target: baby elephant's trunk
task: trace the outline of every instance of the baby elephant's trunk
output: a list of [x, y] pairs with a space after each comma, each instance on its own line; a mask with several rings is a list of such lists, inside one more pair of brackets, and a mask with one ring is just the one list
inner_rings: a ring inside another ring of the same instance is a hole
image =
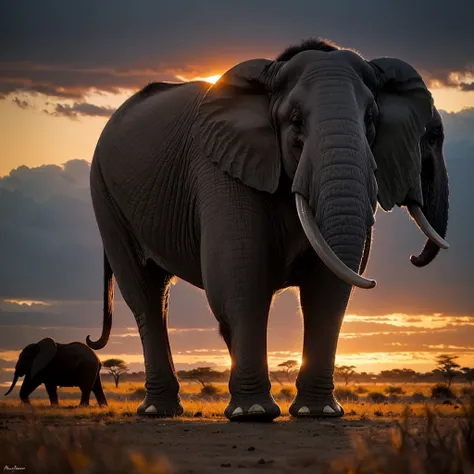
[[19, 377], [17, 373], [18, 372], [15, 372], [13, 381], [12, 382], [10, 389], [5, 393], [5, 397], [6, 396], [11, 393], [11, 392], [14, 388], [17, 382]]

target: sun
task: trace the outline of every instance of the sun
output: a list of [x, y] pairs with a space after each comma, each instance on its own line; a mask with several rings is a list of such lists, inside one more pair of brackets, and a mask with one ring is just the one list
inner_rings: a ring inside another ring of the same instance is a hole
[[211, 76], [209, 76], [202, 79], [205, 81], [214, 84], [220, 79], [221, 75], [213, 75]]

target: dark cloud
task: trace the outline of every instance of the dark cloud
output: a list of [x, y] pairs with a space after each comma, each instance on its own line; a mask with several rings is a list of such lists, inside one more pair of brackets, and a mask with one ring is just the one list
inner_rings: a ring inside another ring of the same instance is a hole
[[[342, 0], [319, 2], [277, 0], [257, 2], [244, 0], [237, 3], [212, 0], [197, 2], [190, 0], [165, 4], [150, 1], [141, 2], [139, 7], [125, 0], [118, 0], [112, 4], [87, 0], [70, 5], [52, 0], [39, 2], [29, 0], [22, 2], [3, 2], [0, 7], [0, 43], [8, 46], [2, 49], [0, 60], [0, 95], [27, 89], [58, 97], [63, 95], [78, 100], [84, 90], [93, 87], [108, 91], [123, 87], [134, 89], [150, 81], [171, 79], [174, 71], [190, 69], [206, 71], [210, 66], [225, 68], [243, 59], [258, 56], [273, 57], [290, 44], [311, 36], [326, 37], [343, 46], [358, 49], [365, 57], [388, 56], [400, 57], [412, 63], [429, 79], [436, 79], [454, 87], [472, 90], [472, 85], [459, 85], [449, 79], [451, 73], [456, 72], [462, 76], [472, 70], [474, 35], [472, 20], [474, 16], [474, 3], [469, 0], [434, 0], [427, 4], [410, 0], [387, 2], [372, 0], [353, 2]], [[132, 72], [146, 70], [146, 74]]]
[[46, 109], [43, 111], [49, 115], [58, 117], [62, 116], [73, 119], [76, 119], [81, 116], [109, 117], [117, 110], [114, 108], [103, 106], [99, 106], [88, 103], [81, 103], [75, 102], [72, 105], [68, 104], [47, 104], [53, 106], [53, 112]]
[[[474, 107], [466, 108], [456, 113], [451, 113], [441, 110], [440, 113], [444, 124], [446, 140], [446, 152], [448, 156], [455, 158], [458, 151], [456, 147], [460, 146], [469, 147], [474, 147], [474, 141], [472, 136], [474, 129]], [[468, 150], [464, 150], [466, 156], [469, 156]], [[474, 152], [470, 156], [474, 157]]]
[[21, 99], [17, 97], [12, 98], [12, 102], [22, 109], [26, 109], [31, 107], [31, 105], [27, 100]]

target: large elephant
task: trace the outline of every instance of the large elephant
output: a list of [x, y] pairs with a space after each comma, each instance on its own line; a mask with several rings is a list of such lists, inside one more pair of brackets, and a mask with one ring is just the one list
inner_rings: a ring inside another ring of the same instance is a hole
[[10, 388], [5, 396], [9, 394], [15, 386], [19, 377], [25, 376], [19, 395], [22, 402], [29, 403], [29, 396], [39, 385], [44, 384], [50, 400], [51, 405], [58, 405], [57, 387], [79, 387], [82, 393], [80, 405], [88, 406], [91, 392], [93, 392], [100, 406], [107, 406], [107, 401], [102, 386], [100, 376], [101, 362], [93, 351], [86, 345], [80, 342], [74, 342], [66, 344], [56, 343], [52, 338], [45, 338], [38, 342], [26, 346], [20, 354], [15, 369], [14, 378]]
[[430, 241], [413, 262], [422, 267], [433, 259], [439, 247], [445, 247], [448, 190], [443, 157], [428, 146], [428, 157], [423, 163], [419, 145], [427, 125], [435, 129], [431, 94], [414, 68], [399, 59], [380, 58], [368, 62], [355, 53], [315, 39], [287, 49], [276, 60], [258, 59], [242, 62], [225, 73], [217, 83], [151, 84], [127, 100], [111, 117], [99, 139], [91, 167], [91, 196], [104, 248], [104, 326], [99, 341], [86, 340], [95, 350], [105, 347], [111, 331], [114, 274], [124, 298], [136, 318], [144, 351], [146, 375], [146, 398], [136, 411], [141, 415], [173, 416], [183, 412], [168, 339], [167, 318], [170, 281], [176, 276], [204, 290], [232, 359], [229, 387], [231, 398], [224, 415], [231, 420], [270, 420], [281, 414], [271, 395], [267, 361], [267, 321], [272, 299], [281, 289], [298, 286], [304, 321], [303, 361], [297, 380], [297, 395], [289, 410], [292, 416], [342, 416], [343, 410], [333, 395], [333, 372], [338, 336], [352, 287], [372, 288], [376, 282], [360, 276], [367, 262], [377, 200], [386, 212], [396, 206], [406, 206]]

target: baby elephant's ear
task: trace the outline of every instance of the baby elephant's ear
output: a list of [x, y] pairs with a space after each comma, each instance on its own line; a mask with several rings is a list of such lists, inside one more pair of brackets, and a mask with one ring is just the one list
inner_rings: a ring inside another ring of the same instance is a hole
[[223, 171], [247, 185], [261, 191], [272, 193], [276, 191], [279, 183], [281, 166], [276, 135], [272, 126], [270, 111], [270, 99], [265, 86], [266, 73], [274, 61], [263, 59], [256, 59], [241, 63], [229, 70], [209, 89], [200, 105], [197, 118], [199, 130], [199, 139], [204, 153]]
[[38, 352], [33, 362], [31, 370], [31, 377], [33, 378], [39, 374], [53, 359], [56, 355], [57, 351], [57, 346], [54, 340], [50, 338], [46, 338], [38, 342]]
[[[389, 58], [379, 58], [369, 62], [378, 76], [379, 88], [377, 99], [380, 114], [373, 151], [377, 166], [376, 176], [379, 189], [378, 199], [383, 209], [389, 211], [395, 204], [400, 205], [408, 198], [417, 201], [422, 201], [421, 186], [421, 163], [420, 140], [424, 133], [425, 127], [432, 116], [432, 98], [421, 77], [413, 67], [399, 59]], [[423, 201], [417, 203], [423, 206]]]

